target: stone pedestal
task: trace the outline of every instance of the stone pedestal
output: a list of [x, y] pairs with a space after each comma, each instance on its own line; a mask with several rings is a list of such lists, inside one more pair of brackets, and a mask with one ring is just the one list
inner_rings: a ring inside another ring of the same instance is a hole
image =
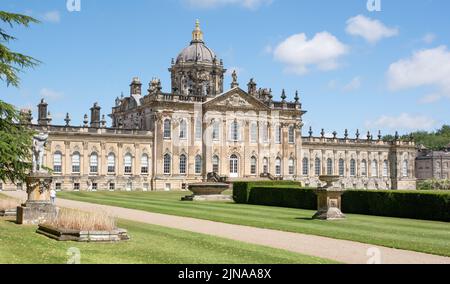
[[26, 203], [17, 208], [17, 223], [27, 225], [37, 225], [56, 217], [57, 213], [57, 208], [51, 203], [50, 194], [50, 187], [52, 183], [52, 177], [47, 174], [41, 174], [40, 173], [31, 175], [26, 179], [28, 199]]
[[328, 220], [335, 220], [346, 219], [345, 215], [341, 211], [341, 205], [342, 195], [345, 191], [337, 187], [333, 187], [333, 183], [339, 181], [339, 177], [333, 176], [321, 176], [320, 180], [328, 183], [326, 186], [318, 188], [315, 192], [318, 198], [318, 209], [317, 213], [313, 217], [313, 219]]

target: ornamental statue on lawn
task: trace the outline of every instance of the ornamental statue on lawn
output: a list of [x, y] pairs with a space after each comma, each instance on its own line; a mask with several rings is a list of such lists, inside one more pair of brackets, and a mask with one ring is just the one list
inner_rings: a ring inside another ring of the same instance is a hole
[[26, 179], [27, 192], [28, 198], [25, 204], [17, 208], [17, 224], [32, 224], [36, 225], [50, 220], [55, 217], [57, 213], [57, 209], [51, 202], [50, 195], [50, 191], [53, 179], [46, 169], [44, 162], [45, 147], [47, 146], [48, 137], [48, 133], [41, 133], [33, 136], [32, 151], [32, 170]]

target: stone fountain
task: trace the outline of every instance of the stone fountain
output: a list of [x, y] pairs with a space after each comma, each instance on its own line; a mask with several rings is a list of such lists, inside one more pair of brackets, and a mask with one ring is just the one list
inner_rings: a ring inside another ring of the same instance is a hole
[[345, 193], [343, 189], [334, 186], [334, 183], [340, 180], [340, 176], [330, 176], [327, 175], [323, 176], [318, 177], [321, 181], [326, 183], [326, 185], [318, 188], [315, 192], [318, 198], [318, 209], [317, 213], [313, 217], [313, 219], [328, 220], [337, 220], [346, 219], [345, 215], [341, 211], [342, 194]]
[[183, 201], [232, 201], [232, 197], [229, 195], [223, 195], [222, 193], [227, 190], [230, 189], [230, 185], [220, 181], [224, 181], [224, 179], [215, 174], [208, 174], [208, 181], [206, 182], [190, 184], [188, 187], [193, 194], [194, 195], [189, 195], [180, 199]]

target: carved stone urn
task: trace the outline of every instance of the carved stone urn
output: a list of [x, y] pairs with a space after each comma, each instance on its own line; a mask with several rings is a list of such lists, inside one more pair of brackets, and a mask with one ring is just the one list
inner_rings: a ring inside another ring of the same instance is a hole
[[324, 176], [320, 176], [319, 178], [321, 181], [326, 183], [326, 185], [318, 188], [315, 192], [318, 198], [318, 209], [317, 213], [313, 217], [313, 219], [326, 220], [337, 220], [346, 219], [345, 215], [341, 211], [342, 194], [344, 193], [344, 190], [338, 187], [332, 185], [340, 180], [340, 176], [330, 176], [326, 175]]
[[26, 178], [28, 199], [25, 204], [17, 208], [17, 223], [27, 225], [37, 225], [50, 220], [57, 215], [57, 208], [51, 203], [50, 196], [50, 189], [52, 182], [52, 177], [46, 173], [32, 173]]

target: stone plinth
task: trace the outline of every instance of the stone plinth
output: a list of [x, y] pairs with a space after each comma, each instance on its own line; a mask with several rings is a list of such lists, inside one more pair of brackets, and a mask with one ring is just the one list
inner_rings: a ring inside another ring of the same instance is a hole
[[40, 173], [30, 175], [26, 180], [28, 199], [26, 203], [17, 208], [17, 223], [27, 225], [37, 225], [56, 217], [57, 213], [57, 208], [51, 203], [50, 196], [50, 187], [52, 183], [52, 179], [51, 175]]
[[118, 229], [110, 231], [85, 231], [75, 230], [61, 229], [55, 228], [49, 225], [39, 225], [37, 233], [41, 234], [58, 241], [64, 241], [87, 242], [114, 242], [125, 241], [130, 239], [127, 230], [123, 229]]
[[313, 219], [328, 220], [338, 220], [346, 218], [341, 209], [342, 196], [344, 192], [341, 188], [333, 187], [333, 183], [339, 181], [339, 176], [321, 176], [320, 180], [327, 183], [327, 185], [323, 187], [318, 188], [315, 192], [318, 198], [318, 209], [317, 213], [313, 217]]
[[224, 183], [216, 183], [212, 182], [210, 183], [198, 183], [189, 185], [189, 191], [195, 193], [182, 198], [182, 201], [232, 201], [232, 196], [222, 195], [223, 192], [229, 189], [229, 185]]
[[15, 209], [10, 209], [6, 210], [0, 210], [0, 217], [9, 217], [16, 216], [17, 214], [17, 210]]

